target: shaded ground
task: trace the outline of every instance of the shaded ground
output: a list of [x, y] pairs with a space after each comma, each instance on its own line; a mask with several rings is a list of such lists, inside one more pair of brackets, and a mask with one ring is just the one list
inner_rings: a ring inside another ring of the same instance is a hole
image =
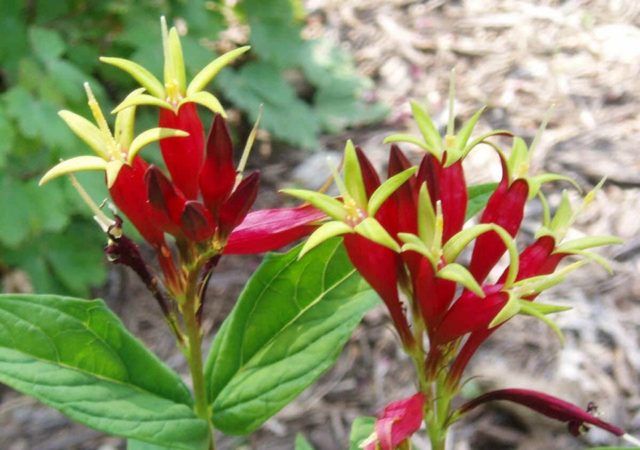
[[[527, 138], [532, 138], [546, 110], [555, 103], [555, 110], [534, 157], [534, 171], [569, 172], [587, 190], [605, 175], [609, 182], [576, 226], [576, 234], [618, 234], [626, 243], [603, 253], [613, 260], [614, 276], [610, 276], [597, 266], [588, 266], [549, 296], [575, 308], [558, 319], [568, 338], [562, 349], [554, 335], [535, 320], [519, 319], [500, 329], [473, 362], [469, 375], [478, 375], [471, 388], [508, 387], [537, 387], [585, 405], [595, 399], [605, 417], [636, 434], [640, 433], [640, 394], [638, 390], [640, 367], [640, 219], [640, 173], [638, 96], [640, 92], [640, 4], [633, 1], [470, 1], [464, 2], [389, 0], [308, 0], [310, 34], [331, 36], [353, 52], [360, 70], [374, 79], [377, 88], [371, 93], [390, 106], [392, 113], [386, 124], [325, 139], [326, 150], [341, 150], [345, 137], [353, 137], [381, 167], [388, 151], [380, 142], [390, 132], [412, 128], [407, 99], [416, 99], [428, 105], [442, 126], [446, 118], [446, 96], [449, 70], [457, 70], [457, 112], [465, 118], [482, 105], [489, 105], [477, 131], [506, 127]], [[352, 338], [337, 366], [297, 400], [245, 441], [224, 439], [221, 448], [290, 449], [296, 432], [303, 432], [318, 449], [345, 449], [351, 421], [359, 415], [374, 415], [386, 402], [414, 393], [410, 364], [398, 349], [383, 310], [371, 312]], [[570, 437], [564, 428], [518, 409], [501, 405], [474, 413], [453, 430], [451, 449], [514, 449], [523, 450], [578, 449], [597, 444], [614, 444], [616, 440], [595, 430], [579, 440]], [[120, 441], [70, 423], [58, 413], [5, 389], [0, 404], [0, 449], [15, 450], [109, 449], [123, 447]], [[115, 268], [104, 294], [132, 331], [151, 345], [172, 367], [184, 368], [184, 362], [161, 327], [162, 322], [152, 302], [127, 273]], [[209, 295], [221, 300], [211, 303], [206, 326], [213, 331], [260, 258], [253, 257], [223, 261]], [[268, 186], [281, 187], [290, 183], [291, 174], [307, 155], [275, 152], [261, 163]], [[468, 173], [475, 182], [498, 177], [497, 158], [480, 150], [470, 163]], [[525, 233], [530, 239], [540, 220], [540, 208], [532, 207], [527, 214]], [[260, 201], [274, 205], [278, 200], [271, 193]], [[417, 439], [415, 448], [428, 449], [428, 444]]]

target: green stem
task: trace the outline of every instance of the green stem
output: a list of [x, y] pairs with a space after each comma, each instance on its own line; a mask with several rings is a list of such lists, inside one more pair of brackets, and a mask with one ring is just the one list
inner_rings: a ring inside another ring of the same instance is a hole
[[181, 309], [187, 340], [186, 349], [186, 356], [189, 366], [191, 374], [195, 404], [194, 410], [197, 416], [207, 422], [210, 430], [210, 450], [215, 450], [216, 446], [214, 437], [212, 431], [211, 414], [209, 409], [207, 392], [205, 382], [202, 357], [202, 332], [198, 322], [197, 313], [201, 301], [197, 287], [198, 276], [201, 266], [196, 263], [195, 267], [189, 269], [187, 278], [185, 294], [183, 298], [184, 302]]
[[[211, 429], [211, 425], [207, 395], [204, 376], [201, 347], [202, 341], [202, 334], [197, 322], [196, 314], [195, 301], [192, 307], [188, 307], [183, 317], [187, 334], [187, 358], [191, 374], [195, 401], [195, 412], [198, 417], [206, 421]], [[212, 434], [211, 441], [210, 450], [215, 450], [215, 441]]]

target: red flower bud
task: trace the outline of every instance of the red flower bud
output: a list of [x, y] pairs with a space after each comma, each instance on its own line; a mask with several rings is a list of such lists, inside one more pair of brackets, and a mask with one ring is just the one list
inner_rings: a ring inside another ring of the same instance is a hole
[[208, 211], [201, 203], [194, 201], [188, 201], [185, 205], [181, 218], [182, 230], [189, 239], [196, 241], [202, 241], [208, 239], [213, 236], [216, 228], [213, 219]]
[[460, 413], [465, 413], [482, 404], [491, 401], [499, 400], [510, 401], [527, 407], [539, 413], [556, 420], [567, 423], [569, 431], [576, 436], [580, 434], [585, 428], [585, 424], [589, 424], [607, 431], [617, 436], [622, 436], [626, 433], [622, 429], [604, 421], [594, 416], [589, 412], [582, 409], [575, 405], [553, 396], [544, 393], [526, 389], [504, 389], [489, 392], [480, 396], [465, 404], [459, 410]]
[[410, 397], [390, 403], [386, 406], [378, 417], [375, 426], [377, 438], [376, 442], [370, 444], [365, 447], [365, 450], [375, 450], [377, 442], [382, 450], [394, 450], [404, 441], [412, 436], [421, 426], [423, 419], [423, 411], [425, 399], [423, 393], [417, 393]]
[[215, 218], [219, 216], [219, 210], [221, 206], [227, 199], [231, 193], [236, 181], [236, 172], [233, 160], [233, 146], [227, 125], [224, 119], [221, 115], [216, 115], [210, 130], [207, 141], [207, 149], [206, 158], [199, 179], [200, 188], [204, 203]]
[[228, 236], [236, 226], [237, 226], [243, 221], [249, 210], [255, 201], [259, 185], [259, 172], [252, 172], [249, 176], [242, 180], [221, 208], [219, 218], [220, 236]]
[[232, 231], [223, 253], [230, 254], [247, 254], [260, 253], [277, 249], [311, 233], [316, 227], [313, 223], [325, 218], [326, 214], [309, 205], [295, 208], [287, 208], [267, 209], [250, 212], [239, 226]]
[[356, 154], [362, 175], [365, 191], [368, 199], [370, 198], [374, 191], [379, 187], [381, 183], [377, 173], [375, 169], [360, 146], [355, 147]]
[[180, 191], [178, 191], [168, 178], [164, 175], [160, 169], [152, 164], [145, 173], [145, 180], [147, 187], [149, 203], [155, 210], [159, 225], [167, 232], [178, 237], [181, 233], [181, 220], [185, 207], [186, 200]]

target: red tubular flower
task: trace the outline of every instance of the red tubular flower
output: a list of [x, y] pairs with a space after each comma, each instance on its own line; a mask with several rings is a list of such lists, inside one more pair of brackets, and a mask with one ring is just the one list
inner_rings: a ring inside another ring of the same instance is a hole
[[189, 201], [197, 199], [198, 193], [198, 176], [203, 165], [204, 153], [204, 131], [194, 103], [183, 103], [176, 112], [160, 107], [159, 120], [159, 126], [184, 131], [190, 134], [186, 137], [164, 139], [160, 141], [160, 146], [165, 163], [175, 185]]
[[[416, 268], [412, 272], [412, 279], [414, 298], [418, 303], [423, 320], [427, 327], [427, 332], [431, 335], [441, 321], [455, 294], [456, 284], [451, 281], [436, 277], [432, 263], [426, 258], [414, 252], [414, 256], [418, 256]], [[405, 260], [407, 260], [407, 256], [405, 253]]]
[[463, 414], [486, 402], [500, 400], [513, 402], [527, 407], [539, 413], [556, 420], [567, 423], [569, 431], [575, 436], [579, 435], [586, 428], [584, 424], [589, 424], [595, 426], [611, 433], [617, 436], [624, 436], [625, 432], [620, 428], [604, 421], [594, 416], [588, 411], [582, 409], [575, 405], [553, 396], [544, 393], [526, 389], [505, 389], [488, 392], [463, 405], [458, 411]]
[[[417, 230], [417, 200], [418, 184], [415, 176], [411, 176], [407, 182], [399, 187], [381, 209], [381, 222], [385, 224], [385, 228], [394, 236], [401, 232], [416, 234]], [[409, 169], [413, 166], [396, 144], [391, 146], [388, 167], [388, 179], [404, 171]], [[388, 210], [391, 217], [383, 217]]]
[[157, 248], [164, 245], [164, 234], [158, 223], [153, 220], [154, 215], [151, 207], [147, 202], [147, 191], [144, 178], [148, 164], [140, 158], [135, 157], [131, 166], [127, 165], [122, 166], [114, 183], [109, 189], [110, 194], [115, 204], [131, 221], [146, 241]]
[[227, 200], [233, 189], [236, 181], [236, 171], [233, 159], [233, 146], [226, 122], [221, 115], [216, 115], [207, 140], [207, 152], [203, 167], [199, 177], [200, 189], [204, 203], [216, 219], [219, 215], [220, 206]]
[[335, 178], [342, 195], [338, 199], [319, 193], [301, 190], [284, 190], [289, 194], [308, 202], [327, 213], [333, 220], [325, 223], [314, 232], [301, 252], [303, 254], [326, 239], [344, 234], [344, 244], [351, 262], [365, 279], [384, 301], [405, 347], [413, 347], [415, 343], [398, 291], [398, 271], [402, 266], [402, 260], [399, 253], [400, 247], [396, 237], [391, 235], [385, 227], [384, 216], [381, 211], [390, 200], [393, 193], [415, 173], [415, 168], [410, 168], [397, 174], [381, 184], [377, 175], [363, 152], [356, 149], [349, 140], [345, 148], [343, 169], [345, 174], [344, 180]]
[[362, 176], [362, 180], [367, 197], [370, 198], [373, 193], [381, 184], [380, 179], [375, 169], [366, 155], [360, 146], [356, 146], [355, 150]]
[[221, 209], [218, 221], [220, 231], [220, 235], [224, 240], [231, 233], [233, 229], [243, 221], [256, 198], [259, 184], [259, 172], [253, 172], [247, 177], [243, 179], [223, 205]]
[[154, 212], [157, 218], [157, 223], [167, 232], [177, 237], [182, 236], [181, 225], [181, 218], [185, 208], [186, 200], [180, 191], [176, 189], [169, 179], [164, 175], [160, 169], [152, 164], [147, 170], [145, 174], [145, 179], [148, 195], [149, 204], [153, 207]]
[[224, 254], [249, 254], [260, 253], [274, 250], [289, 244], [313, 232], [317, 227], [315, 223], [325, 218], [326, 214], [309, 205], [293, 208], [264, 209], [248, 213], [244, 220], [231, 233], [224, 249]]
[[[519, 229], [524, 215], [524, 208], [529, 192], [529, 187], [526, 179], [517, 179], [513, 183], [509, 183], [506, 164], [503, 160], [503, 178], [489, 200], [480, 219], [480, 223], [494, 223], [504, 228], [513, 238]], [[495, 232], [489, 232], [477, 238], [473, 251], [470, 264], [470, 271], [479, 283], [482, 283], [492, 269], [506, 251], [505, 245]]]
[[[555, 247], [555, 239], [550, 236], [542, 236], [529, 246], [521, 253], [519, 269], [516, 281], [541, 275], [549, 274], [553, 272], [563, 257], [567, 256], [567, 254], [553, 254]], [[451, 367], [448, 384], [454, 386], [458, 384], [469, 361], [478, 349], [501, 325], [491, 328], [482, 329], [472, 332], [462, 347]], [[500, 278], [499, 283], [503, 283], [507, 275], [506, 269]], [[533, 301], [537, 295], [534, 295], [526, 297], [527, 300]]]
[[388, 309], [395, 326], [403, 343], [408, 346], [413, 346], [414, 340], [398, 292], [398, 276], [397, 271], [400, 264], [400, 256], [391, 250], [356, 234], [346, 234], [344, 238], [344, 244], [351, 262], [358, 271], [383, 300]]
[[423, 418], [423, 411], [425, 399], [423, 393], [417, 393], [410, 397], [390, 403], [386, 406], [378, 417], [375, 424], [376, 436], [376, 441], [368, 444], [364, 450], [375, 450], [377, 443], [382, 450], [394, 450], [404, 441], [410, 438], [420, 428]]
[[446, 313], [443, 318], [433, 336], [433, 342], [439, 345], [449, 342], [466, 334], [477, 330], [486, 328], [493, 319], [506, 303], [508, 299], [508, 294], [501, 291], [502, 285], [484, 286], [486, 297], [482, 298], [470, 291], [465, 291], [461, 296]]
[[443, 242], [445, 242], [462, 229], [465, 219], [468, 197], [465, 178], [461, 159], [446, 168], [446, 153], [442, 162], [430, 154], [426, 154], [422, 161], [418, 175], [418, 185], [426, 182], [434, 207], [437, 201], [441, 202], [444, 220], [443, 231]]

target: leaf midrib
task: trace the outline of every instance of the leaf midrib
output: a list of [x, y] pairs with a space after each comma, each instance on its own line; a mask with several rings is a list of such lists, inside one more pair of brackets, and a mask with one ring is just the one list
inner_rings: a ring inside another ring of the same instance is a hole
[[[212, 400], [213, 403], [222, 391], [236, 375], [244, 371], [250, 363], [261, 350], [267, 347], [281, 334], [289, 327], [301, 316], [325, 296], [328, 292], [332, 291], [355, 273], [355, 269], [351, 269], [347, 274], [331, 285], [328, 289], [324, 291], [310, 302], [307, 307], [302, 309], [267, 341], [261, 346], [259, 351], [254, 352], [246, 361], [242, 352], [240, 356], [240, 363], [238, 367], [228, 378], [225, 383], [217, 391], [215, 396]], [[298, 260], [294, 259], [288, 263], [271, 278], [264, 286], [261, 290], [252, 308], [247, 315], [246, 323], [254, 313], [260, 300], [268, 289], [279, 275]], [[341, 245], [336, 245], [327, 261], [332, 261]], [[327, 263], [323, 269], [323, 288], [325, 281], [325, 275], [329, 264]], [[246, 333], [243, 337], [243, 343], [246, 336]], [[244, 345], [240, 348], [244, 348]]]
[[[46, 309], [53, 310], [68, 318], [81, 324], [83, 329], [87, 330], [89, 334], [107, 346], [118, 358], [125, 369], [127, 376], [127, 380], [120, 380], [112, 378], [83, 369], [58, 360], [45, 359], [29, 353], [25, 351], [0, 345], [0, 348], [4, 348], [26, 356], [39, 362], [57, 365], [69, 370], [84, 374], [97, 379], [119, 385], [128, 387], [143, 393], [175, 403], [184, 405], [191, 408], [191, 404], [177, 402], [173, 399], [162, 396], [157, 393], [148, 390], [136, 384], [129, 383], [131, 376], [128, 368], [121, 356], [114, 348], [76, 317], [68, 313], [38, 302], [37, 306]], [[52, 343], [58, 357], [59, 357], [58, 347], [53, 341], [51, 337], [40, 327], [27, 321], [23, 318], [10, 311], [0, 308], [4, 312], [11, 316], [16, 317], [22, 321], [36, 328]], [[93, 304], [92, 310], [99, 308], [99, 305]], [[19, 303], [20, 301], [13, 300], [13, 303]], [[130, 337], [123, 335], [125, 339]], [[179, 383], [179, 378], [175, 380]], [[29, 303], [30, 306], [35, 304]]]

